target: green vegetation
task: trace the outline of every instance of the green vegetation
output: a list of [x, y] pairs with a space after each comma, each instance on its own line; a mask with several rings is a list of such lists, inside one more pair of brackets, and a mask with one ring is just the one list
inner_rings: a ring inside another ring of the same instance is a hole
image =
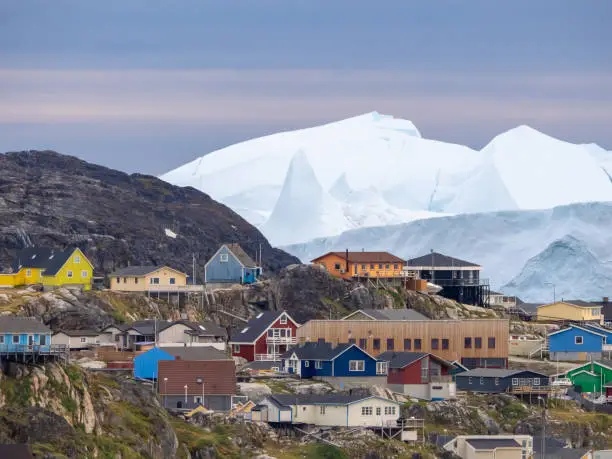
[[266, 379], [261, 382], [266, 385], [271, 389], [272, 393], [281, 394], [292, 394], [296, 392], [282, 379]]
[[6, 400], [6, 404], [10, 406], [14, 405], [17, 406], [26, 406], [30, 405], [30, 400], [32, 399], [33, 395], [31, 387], [31, 377], [25, 377], [19, 380], [4, 378], [0, 381], [0, 393], [5, 395]]
[[[322, 301], [331, 311], [331, 317], [334, 319], [342, 317], [348, 315], [351, 311], [345, 307], [343, 305], [340, 300], [335, 300], [328, 297], [323, 297]], [[329, 318], [329, 312], [322, 311], [325, 315], [325, 319]]]

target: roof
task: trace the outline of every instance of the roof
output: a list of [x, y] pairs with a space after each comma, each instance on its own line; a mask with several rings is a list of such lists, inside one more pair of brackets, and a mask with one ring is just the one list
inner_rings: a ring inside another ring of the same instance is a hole
[[48, 260], [47, 265], [43, 273], [44, 276], [51, 276], [56, 275], [68, 260], [73, 253], [76, 249], [75, 248], [62, 251], [56, 251], [50, 255]]
[[101, 332], [94, 330], [60, 330], [58, 331], [53, 334], [62, 333], [70, 337], [89, 336], [99, 336]]
[[26, 444], [0, 444], [0, 458], [21, 459], [34, 459], [30, 446]]
[[557, 301], [552, 303], [544, 304], [539, 305], [538, 308], [548, 306], [554, 305], [560, 303], [564, 303], [570, 305], [571, 305], [582, 308], [597, 308], [602, 306], [581, 300], [560, 300], [562, 301]]
[[343, 343], [335, 346], [327, 342], [308, 342], [288, 350], [280, 356], [283, 358], [288, 358], [294, 354], [301, 360], [325, 360], [323, 361], [331, 360], [354, 345], [354, 344]]
[[484, 368], [475, 368], [477, 369], [469, 370], [458, 374], [455, 376], [468, 377], [489, 377], [504, 378], [514, 376], [512, 375], [528, 372], [540, 375], [544, 378], [546, 378], [549, 376], [535, 371], [523, 369], [506, 369]]
[[565, 327], [556, 331], [549, 333], [548, 334], [549, 337], [557, 334], [564, 333], [573, 329], [578, 329], [588, 333], [602, 337], [603, 337], [607, 336], [596, 330], [588, 328], [571, 323], [570, 323], [568, 327]]
[[432, 354], [419, 352], [407, 352], [387, 351], [378, 355], [377, 359], [380, 360], [389, 362], [389, 368], [397, 368], [395, 369], [403, 368], [429, 355], [433, 359], [445, 366], [449, 368], [453, 367], [452, 363], [444, 360]]
[[517, 308], [521, 309], [528, 313], [533, 313], [537, 312], [537, 308], [542, 305], [540, 304], [542, 303], [522, 303], [518, 305], [517, 304]]
[[285, 311], [266, 311], [260, 313], [254, 318], [250, 319], [247, 324], [236, 329], [231, 332], [230, 342], [241, 343], [251, 343], [257, 339], [266, 329], [278, 320]]
[[[348, 261], [355, 263], [400, 263], [405, 264], [405, 260], [394, 255], [388, 252], [374, 252], [358, 251], [350, 252], [349, 250], [348, 257]], [[312, 260], [314, 262], [330, 255], [334, 255], [346, 260], [346, 252], [329, 252]]]
[[[578, 448], [570, 448], [566, 447], [567, 442], [563, 439], [548, 436], [544, 436], [544, 442], [545, 449], [543, 458], [548, 459], [578, 459], [583, 457], [583, 455], [589, 450]], [[533, 436], [533, 442], [532, 442], [534, 454], [534, 458], [538, 458], [542, 457], [542, 436]]]
[[[374, 397], [371, 395], [352, 395], [331, 393], [329, 394], [320, 395], [312, 394], [274, 394], [267, 396], [283, 406], [300, 405], [347, 405]], [[400, 404], [392, 400], [383, 399], [391, 403]]]
[[[199, 361], [177, 360], [159, 360], [158, 368], [159, 393], [171, 395], [185, 394], [185, 385], [187, 385], [187, 395], [201, 395], [204, 389], [205, 395], [236, 395], [236, 385], [235, 364], [233, 360], [217, 360]], [[202, 383], [198, 383], [199, 377]]]
[[273, 367], [282, 368], [282, 361], [252, 361], [254, 362], [249, 362], [240, 368], [240, 370], [267, 371], [271, 370]]
[[466, 439], [465, 441], [469, 444], [475, 449], [480, 450], [492, 450], [497, 448], [520, 447], [522, 446], [514, 439], [506, 438], [480, 438], [476, 439]]
[[259, 267], [256, 262], [247, 254], [239, 244], [235, 243], [227, 243], [229, 244], [224, 244], [240, 262], [244, 267], [253, 268]]
[[49, 328], [36, 318], [30, 317], [0, 316], [0, 333], [41, 333], [46, 334], [52, 332]]
[[163, 346], [158, 348], [172, 355], [178, 359], [193, 361], [224, 360], [231, 360], [224, 352], [209, 346], [181, 346], [163, 347]]
[[159, 266], [145, 265], [147, 266], [130, 266], [123, 268], [118, 269], [110, 274], [108, 276], [112, 277], [131, 276], [138, 277], [144, 276], [148, 274], [156, 271], [160, 269], [165, 268], [175, 271], [179, 273], [186, 274], [178, 270], [165, 265]]
[[360, 311], [376, 320], [430, 320], [429, 318], [415, 310], [411, 309], [361, 309], [354, 312], [343, 318], [343, 320], [346, 320]]
[[23, 249], [17, 252], [15, 259], [12, 265], [13, 272], [17, 272], [21, 268], [33, 268], [44, 269], [44, 275], [48, 276], [57, 274], [57, 273], [74, 252], [77, 248], [72, 248], [60, 251], [49, 248], [37, 247], [32, 247]]
[[145, 320], [141, 320], [135, 321], [130, 324], [123, 330], [126, 331], [132, 328], [143, 335], [151, 335], [155, 334], [155, 329], [158, 332], [168, 327], [171, 323], [171, 322], [160, 320], [149, 319]]
[[435, 252], [408, 260], [406, 265], [418, 267], [424, 266], [445, 267], [480, 267], [480, 265], [456, 258], [448, 256]]
[[184, 320], [181, 320], [170, 323], [165, 329], [177, 324], [182, 324], [186, 326], [191, 328], [191, 330], [187, 330], [184, 332], [190, 335], [200, 336], [227, 337], [227, 332], [225, 328], [213, 322], [209, 321], [196, 322]]

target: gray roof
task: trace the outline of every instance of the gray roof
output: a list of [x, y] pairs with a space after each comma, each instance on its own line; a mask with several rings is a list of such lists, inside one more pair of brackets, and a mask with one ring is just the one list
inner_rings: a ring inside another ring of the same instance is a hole
[[168, 327], [172, 323], [167, 321], [161, 320], [154, 320], [148, 319], [146, 320], [140, 320], [132, 322], [128, 327], [124, 328], [124, 332], [131, 328], [135, 330], [143, 335], [154, 335], [156, 328], [158, 332]]
[[46, 334], [52, 332], [49, 328], [36, 318], [30, 317], [0, 316], [0, 333], [41, 333]]
[[250, 343], [254, 341], [285, 312], [283, 311], [267, 311], [260, 313], [254, 318], [249, 320], [247, 324], [236, 329], [231, 332], [230, 342], [245, 343]]
[[279, 368], [283, 365], [281, 361], [254, 361], [246, 364], [241, 367], [240, 370], [271, 370], [273, 366]]
[[201, 336], [227, 337], [227, 330], [216, 323], [209, 321], [195, 322], [191, 321], [181, 320], [170, 323], [166, 328], [178, 323], [181, 323], [191, 328], [192, 329], [185, 332], [190, 335]]
[[160, 347], [160, 349], [182, 360], [195, 361], [220, 360], [230, 360], [226, 353], [210, 346], [178, 346], [176, 347]]
[[539, 375], [543, 378], [547, 378], [549, 376], [542, 373], [530, 370], [522, 369], [507, 369], [485, 368], [475, 368], [477, 369], [470, 370], [463, 372], [457, 374], [456, 376], [467, 377], [488, 377], [503, 378], [510, 377], [514, 375], [522, 373], [527, 372], [533, 373]]
[[522, 303], [518, 305], [517, 304], [517, 308], [521, 309], [528, 313], [536, 313], [538, 308], [543, 303]]
[[[371, 395], [351, 395], [330, 393], [322, 395], [310, 394], [297, 395], [291, 394], [274, 394], [267, 396], [273, 399], [279, 404], [283, 406], [300, 405], [346, 405], [370, 398], [373, 396]], [[397, 403], [390, 400], [390, 402]]]
[[492, 450], [496, 448], [507, 447], [519, 447], [521, 446], [516, 440], [508, 438], [480, 438], [476, 439], [466, 439], [466, 442], [476, 449], [479, 450]]
[[435, 252], [429, 254], [414, 258], [407, 261], [408, 266], [423, 266], [430, 267], [428, 266], [441, 267], [480, 267], [480, 265], [453, 257], [448, 256]]
[[48, 259], [47, 265], [43, 273], [46, 276], [51, 275], [55, 275], [64, 265], [68, 260], [73, 253], [75, 249], [68, 249], [70, 250], [58, 251], [54, 252]]
[[259, 266], [255, 262], [242, 248], [239, 244], [235, 243], [224, 244], [240, 262], [244, 267], [254, 268]]
[[[589, 450], [585, 449], [575, 449], [566, 447], [566, 441], [563, 439], [548, 436], [544, 437], [545, 444], [544, 459], [580, 459]], [[542, 436], [533, 436], [533, 442], [534, 458], [540, 458], [542, 449]]]
[[444, 360], [432, 354], [417, 352], [409, 352], [387, 351], [378, 355], [377, 359], [380, 360], [389, 362], [389, 368], [397, 368], [395, 369], [403, 368], [429, 355], [431, 359], [433, 359], [445, 366], [449, 368], [453, 367], [452, 363]]
[[55, 275], [67, 261], [76, 249], [73, 248], [60, 251], [49, 248], [35, 247], [19, 250], [12, 265], [13, 272], [17, 272], [22, 267], [44, 269], [43, 275]]
[[283, 358], [288, 358], [295, 353], [299, 360], [325, 360], [323, 361], [331, 360], [350, 347], [355, 345], [353, 344], [344, 343], [334, 346], [327, 342], [308, 342], [288, 350], [280, 356]]
[[55, 334], [59, 333], [63, 333], [64, 334], [71, 337], [84, 336], [99, 336], [100, 332], [99, 331], [91, 330], [60, 330], [55, 333]]
[[372, 317], [377, 320], [430, 320], [429, 318], [415, 310], [411, 309], [361, 309], [360, 311]]
[[118, 269], [110, 274], [109, 277], [133, 276], [137, 276], [137, 277], [146, 275], [157, 270], [163, 266], [155, 266], [149, 265], [147, 266], [130, 266], [123, 268]]

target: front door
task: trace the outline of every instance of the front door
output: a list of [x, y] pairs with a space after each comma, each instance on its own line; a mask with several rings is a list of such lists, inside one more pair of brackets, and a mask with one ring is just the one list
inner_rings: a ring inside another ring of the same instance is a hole
[[34, 344], [34, 339], [33, 335], [28, 335], [28, 345], [31, 346]]

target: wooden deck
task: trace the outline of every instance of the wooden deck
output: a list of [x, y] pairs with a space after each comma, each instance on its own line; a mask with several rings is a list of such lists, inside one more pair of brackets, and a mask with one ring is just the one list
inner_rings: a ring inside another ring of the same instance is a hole
[[0, 359], [26, 363], [35, 363], [43, 361], [59, 359], [68, 361], [70, 354], [69, 347], [66, 345], [50, 344], [52, 345], [25, 345], [12, 344], [8, 345], [0, 345]]

